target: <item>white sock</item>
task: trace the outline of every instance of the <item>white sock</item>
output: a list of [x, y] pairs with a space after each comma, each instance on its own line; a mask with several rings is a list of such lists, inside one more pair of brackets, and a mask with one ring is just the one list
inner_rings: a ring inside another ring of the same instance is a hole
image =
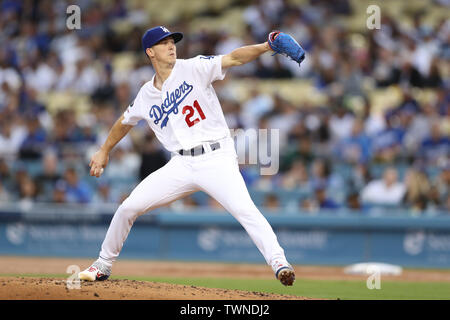
[[100, 257], [96, 260], [100, 262], [109, 268], [112, 268], [112, 262], [101, 258], [102, 257]]

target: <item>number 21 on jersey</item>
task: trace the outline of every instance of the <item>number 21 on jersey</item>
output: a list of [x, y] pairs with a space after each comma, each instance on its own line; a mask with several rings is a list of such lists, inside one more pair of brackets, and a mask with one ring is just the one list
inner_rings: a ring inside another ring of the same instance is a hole
[[[193, 104], [193, 106], [188, 105], [184, 106], [182, 110], [182, 114], [185, 115], [185, 120], [188, 126], [191, 127], [202, 120], [206, 119], [205, 115], [197, 100], [195, 100]], [[191, 118], [195, 115], [194, 107], [200, 116], [200, 120], [198, 117], [194, 119]]]

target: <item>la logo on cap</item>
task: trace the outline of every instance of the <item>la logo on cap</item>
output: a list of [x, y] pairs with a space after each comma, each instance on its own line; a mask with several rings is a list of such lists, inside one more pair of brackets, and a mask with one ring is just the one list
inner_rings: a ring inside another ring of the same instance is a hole
[[161, 29], [166, 33], [170, 33], [170, 32], [166, 27], [162, 26], [161, 25]]

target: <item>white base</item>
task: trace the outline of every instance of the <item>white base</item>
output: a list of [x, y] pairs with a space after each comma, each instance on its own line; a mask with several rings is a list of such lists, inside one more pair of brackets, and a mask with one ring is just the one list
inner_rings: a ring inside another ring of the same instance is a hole
[[402, 267], [400, 266], [385, 263], [371, 262], [365, 263], [359, 263], [348, 266], [343, 270], [346, 274], [369, 275], [374, 273], [378, 273], [382, 275], [395, 275], [397, 276], [402, 274]]

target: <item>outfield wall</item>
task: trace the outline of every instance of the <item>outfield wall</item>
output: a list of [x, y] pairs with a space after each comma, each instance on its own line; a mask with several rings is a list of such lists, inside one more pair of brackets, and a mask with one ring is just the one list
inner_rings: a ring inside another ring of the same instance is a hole
[[[400, 215], [392, 217], [373, 217], [339, 212], [339, 215], [321, 214], [316, 216], [294, 215], [266, 215], [277, 235], [280, 243], [290, 261], [295, 264], [344, 265], [352, 263], [371, 261], [397, 264], [406, 267], [450, 268], [450, 216], [420, 217], [411, 217]], [[165, 210], [159, 210], [156, 214], [140, 216], [135, 223], [121, 253], [121, 258], [148, 259], [265, 263], [262, 257], [242, 227], [228, 214], [198, 210], [185, 215]], [[40, 209], [24, 210], [0, 209], [0, 255], [85, 257], [96, 258], [111, 219], [113, 211], [69, 209], [59, 210]]]

